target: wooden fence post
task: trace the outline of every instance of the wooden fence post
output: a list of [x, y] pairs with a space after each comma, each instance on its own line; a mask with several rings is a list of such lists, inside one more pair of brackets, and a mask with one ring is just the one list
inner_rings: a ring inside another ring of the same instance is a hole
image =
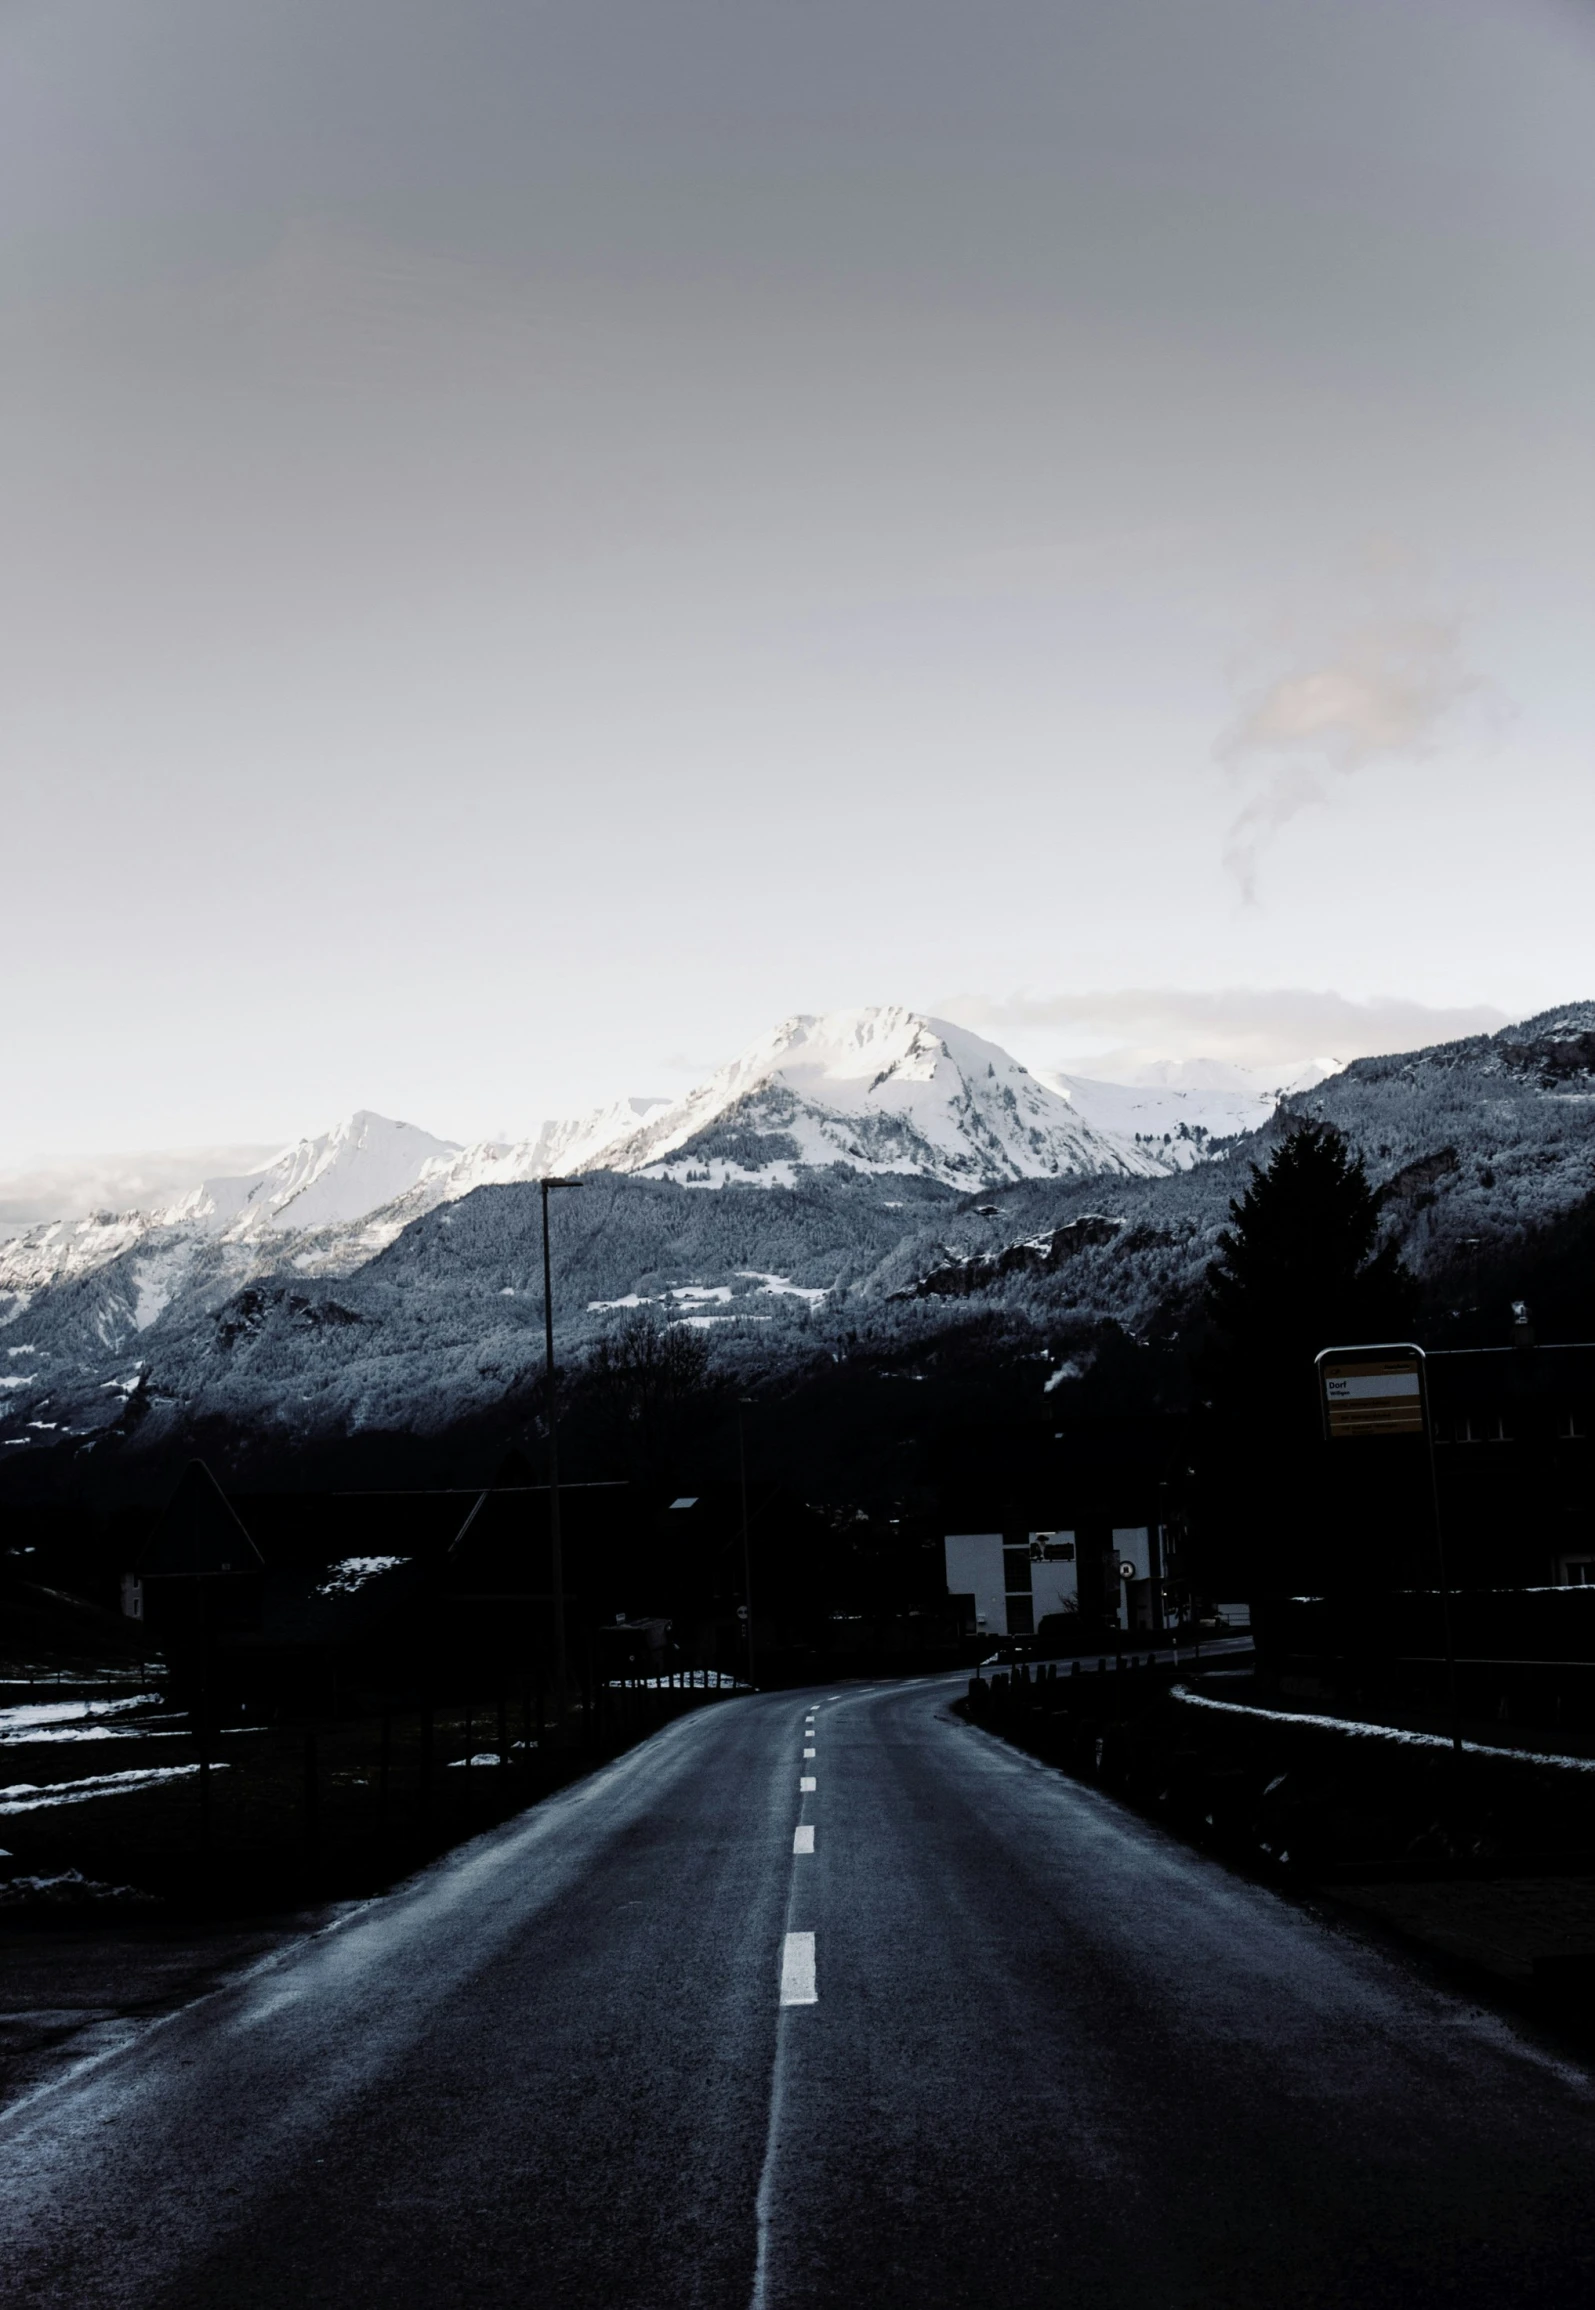
[[304, 1837], [307, 1858], [313, 1869], [320, 1864], [319, 1756], [316, 1731], [313, 1726], [306, 1726], [304, 1756]]

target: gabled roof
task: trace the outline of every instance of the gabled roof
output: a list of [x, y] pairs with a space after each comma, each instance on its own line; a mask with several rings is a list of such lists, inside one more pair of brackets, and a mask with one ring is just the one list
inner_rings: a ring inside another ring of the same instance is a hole
[[142, 1576], [148, 1578], [190, 1578], [259, 1573], [263, 1568], [263, 1558], [203, 1460], [190, 1460], [143, 1553]]
[[[542, 1485], [514, 1484], [489, 1487], [469, 1505], [445, 1560], [447, 1586], [455, 1593], [480, 1597], [532, 1597], [549, 1595], [552, 1579], [548, 1488]], [[637, 1520], [639, 1511], [633, 1488], [623, 1481], [561, 1485], [560, 1514], [564, 1545], [564, 1581], [569, 1594], [589, 1586], [599, 1560], [611, 1558]]]

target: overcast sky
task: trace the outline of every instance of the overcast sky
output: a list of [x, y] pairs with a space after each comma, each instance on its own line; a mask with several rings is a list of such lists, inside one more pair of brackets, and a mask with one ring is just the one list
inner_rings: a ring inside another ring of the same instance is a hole
[[790, 1011], [890, 999], [954, 1012], [1041, 1064], [1120, 1045], [1290, 1055], [1402, 1041], [1595, 991], [1590, 925], [1595, 557], [1595, 12], [1559, 0], [270, 0], [13, 0], [0, 17], [0, 458], [3, 468], [0, 1165], [51, 1151], [278, 1141], [364, 1104], [461, 1138], [684, 1083]]

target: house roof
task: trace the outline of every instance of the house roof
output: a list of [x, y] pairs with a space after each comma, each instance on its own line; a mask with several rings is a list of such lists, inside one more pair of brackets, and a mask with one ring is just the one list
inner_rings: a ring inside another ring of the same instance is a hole
[[144, 1579], [215, 1577], [262, 1572], [264, 1559], [204, 1461], [190, 1460], [144, 1550], [141, 1571]]

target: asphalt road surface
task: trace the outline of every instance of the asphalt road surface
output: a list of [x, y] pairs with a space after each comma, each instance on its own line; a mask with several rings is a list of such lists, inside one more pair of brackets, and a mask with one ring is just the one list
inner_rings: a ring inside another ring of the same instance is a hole
[[766, 2310], [968, 2305], [984, 2310], [1282, 2310], [1317, 2305], [1506, 2310], [1595, 2300], [1595, 2088], [1588, 2073], [1389, 1958], [947, 1714], [954, 1682], [740, 1698], [683, 1720], [603, 1771], [0, 2118], [0, 2301], [147, 2310], [501, 2310]]

